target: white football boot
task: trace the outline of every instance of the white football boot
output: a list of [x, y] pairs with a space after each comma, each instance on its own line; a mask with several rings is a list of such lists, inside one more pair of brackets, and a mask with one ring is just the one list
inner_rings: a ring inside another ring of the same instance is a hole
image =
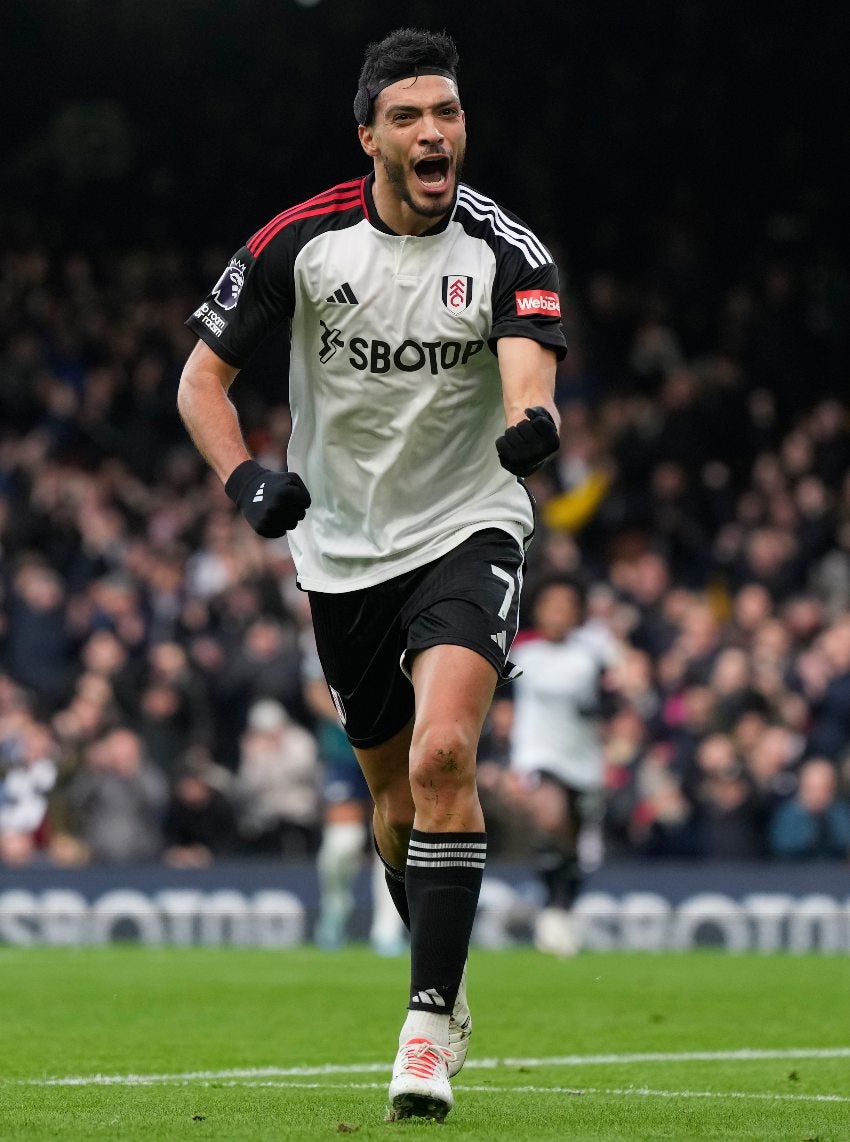
[[472, 1031], [472, 1021], [467, 999], [467, 967], [465, 963], [457, 996], [449, 1022], [449, 1043], [455, 1057], [449, 1064], [448, 1071], [450, 1079], [454, 1077], [462, 1068], [466, 1059]]
[[540, 911], [535, 923], [534, 934], [534, 946], [538, 951], [564, 958], [576, 955], [580, 950], [580, 938], [576, 918], [572, 912], [558, 907], [546, 907]]
[[423, 1037], [406, 1039], [399, 1048], [388, 1093], [389, 1103], [388, 1121], [397, 1121], [416, 1117], [432, 1119], [441, 1123], [452, 1108], [454, 1099], [449, 1079], [449, 1067], [454, 1059], [454, 1051]]

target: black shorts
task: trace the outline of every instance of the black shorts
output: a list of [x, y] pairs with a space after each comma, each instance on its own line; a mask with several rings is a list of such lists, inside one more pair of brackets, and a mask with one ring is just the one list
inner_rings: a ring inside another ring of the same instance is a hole
[[350, 593], [332, 594], [309, 591], [318, 654], [343, 726], [352, 745], [367, 749], [387, 741], [404, 727], [414, 714], [414, 693], [409, 677], [409, 656], [428, 647], [449, 644], [469, 647], [490, 662], [503, 682], [515, 672], [507, 656], [516, 633], [524, 558], [520, 547], [508, 533], [492, 527], [474, 535], [437, 560], [385, 582]]
[[601, 789], [597, 788], [579, 789], [567, 783], [563, 778], [547, 769], [529, 771], [526, 775], [529, 788], [555, 787], [564, 793], [569, 820], [576, 836], [587, 825], [600, 824], [604, 811], [604, 797]]

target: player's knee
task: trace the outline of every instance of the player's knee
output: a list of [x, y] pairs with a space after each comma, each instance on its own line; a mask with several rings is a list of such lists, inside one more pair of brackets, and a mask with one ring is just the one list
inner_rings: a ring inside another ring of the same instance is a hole
[[410, 754], [410, 784], [415, 799], [419, 790], [438, 789], [446, 791], [466, 789], [475, 785], [475, 738], [460, 725], [428, 727], [415, 735]]

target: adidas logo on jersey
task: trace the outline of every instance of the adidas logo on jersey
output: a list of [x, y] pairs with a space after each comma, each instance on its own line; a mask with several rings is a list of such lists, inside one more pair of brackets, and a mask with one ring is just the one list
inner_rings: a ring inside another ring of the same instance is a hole
[[264, 497], [264, 493], [265, 481], [260, 484], [256, 491], [252, 502], [257, 503], [262, 502]]
[[356, 296], [350, 284], [346, 281], [325, 300], [329, 303], [338, 304], [347, 304], [354, 305], [359, 304]]

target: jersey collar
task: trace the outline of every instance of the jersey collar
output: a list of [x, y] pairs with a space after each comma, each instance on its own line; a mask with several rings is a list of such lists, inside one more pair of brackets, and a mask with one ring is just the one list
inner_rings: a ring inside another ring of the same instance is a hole
[[[364, 179], [364, 210], [368, 221], [376, 229], [385, 234], [401, 237], [384, 222], [380, 217], [375, 206], [373, 195], [373, 187], [375, 178], [374, 171]], [[439, 222], [416, 237], [426, 237], [440, 234], [446, 230], [456, 208], [456, 197], [455, 202]]]

